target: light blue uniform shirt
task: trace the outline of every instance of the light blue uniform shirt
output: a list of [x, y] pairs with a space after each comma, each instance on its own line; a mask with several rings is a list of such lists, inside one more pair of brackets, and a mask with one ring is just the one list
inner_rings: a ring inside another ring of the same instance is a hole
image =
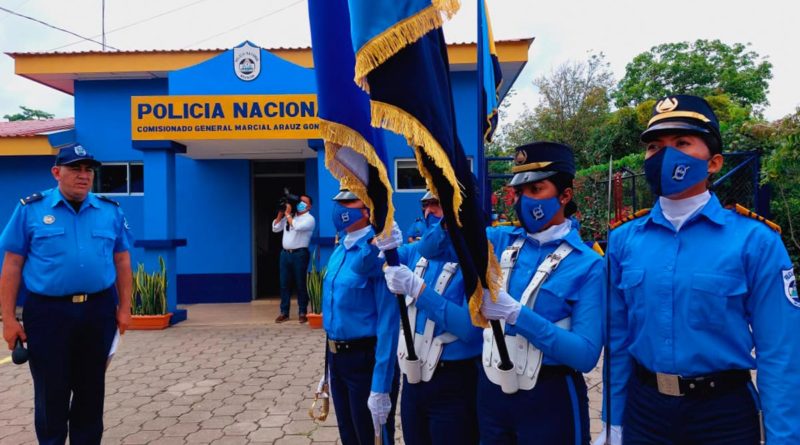
[[422, 237], [428, 228], [424, 219], [418, 217], [409, 227], [404, 234], [404, 241], [407, 241], [409, 237], [416, 239]]
[[55, 297], [83, 293], [92, 293], [101, 291], [112, 286], [117, 278], [113, 255], [130, 249], [130, 235], [121, 209], [113, 203], [105, 201], [90, 192], [77, 213], [56, 187], [42, 192], [43, 199], [17, 206], [0, 237], [0, 251], [15, 253], [26, 258], [22, 273], [25, 286], [30, 292]]
[[[635, 360], [651, 371], [691, 377], [727, 370], [758, 368], [758, 385], [763, 409], [768, 443], [772, 445], [800, 444], [800, 304], [784, 279], [792, 272], [792, 264], [778, 234], [764, 224], [723, 208], [713, 195], [706, 205], [686, 221], [678, 233], [665, 218], [658, 203], [648, 215], [627, 223], [611, 232], [608, 252], [611, 263], [611, 357], [612, 424], [620, 425], [623, 417], [627, 383], [631, 375]], [[750, 354], [755, 346], [756, 359]]]
[[[494, 247], [498, 260], [507, 247], [513, 244], [518, 237], [526, 237], [510, 276], [507, 292], [515, 299], [519, 301], [539, 266], [548, 254], [553, 253], [563, 240], [573, 247], [572, 251], [542, 285], [533, 310], [523, 306], [515, 325], [506, 324], [506, 333], [510, 335], [521, 335], [543, 352], [543, 365], [564, 365], [582, 372], [588, 372], [596, 366], [602, 346], [602, 303], [605, 293], [605, 264], [602, 258], [582, 241], [576, 229], [572, 228], [565, 237], [541, 244], [527, 236], [526, 231], [520, 227], [501, 226], [487, 229], [488, 238]], [[571, 316], [571, 330], [559, 328], [553, 323]]]
[[419, 245], [427, 242], [426, 237], [433, 235], [442, 240], [438, 249], [438, 255], [426, 258], [429, 262], [423, 277], [426, 287], [416, 301], [417, 313], [415, 329], [417, 334], [423, 335], [426, 319], [430, 319], [435, 322], [434, 337], [448, 332], [456, 336], [457, 340], [443, 346], [441, 360], [461, 360], [480, 356], [482, 348], [482, 329], [472, 325], [464, 286], [463, 276], [459, 267], [441, 296], [435, 290], [436, 282], [447, 262], [459, 262], [451, 246], [449, 238], [439, 224], [435, 224], [426, 233], [419, 242], [402, 246], [398, 251], [401, 262], [413, 270], [422, 255], [416, 250]]
[[322, 301], [324, 329], [330, 339], [342, 341], [370, 337], [377, 337], [375, 364], [373, 371], [371, 391], [389, 394], [396, 364], [396, 348], [399, 332], [399, 312], [397, 300], [388, 290], [381, 267], [383, 260], [377, 260], [377, 248], [366, 242], [374, 236], [372, 229], [367, 234], [355, 242], [350, 248], [346, 248], [343, 243], [336, 247], [329, 260], [323, 286], [323, 296]]

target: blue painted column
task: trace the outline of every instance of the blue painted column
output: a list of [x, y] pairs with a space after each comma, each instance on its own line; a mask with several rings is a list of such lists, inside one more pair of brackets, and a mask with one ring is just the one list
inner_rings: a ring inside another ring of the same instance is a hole
[[144, 261], [145, 267], [148, 273], [159, 269], [159, 257], [163, 258], [165, 263], [168, 283], [167, 288], [167, 310], [173, 313], [171, 325], [185, 320], [187, 316], [186, 310], [177, 310], [177, 261], [176, 248], [186, 245], [186, 239], [176, 239], [175, 153], [186, 153], [185, 145], [171, 141], [133, 141], [133, 148], [142, 151], [144, 166], [144, 223], [143, 238], [135, 241], [134, 245], [145, 250]]

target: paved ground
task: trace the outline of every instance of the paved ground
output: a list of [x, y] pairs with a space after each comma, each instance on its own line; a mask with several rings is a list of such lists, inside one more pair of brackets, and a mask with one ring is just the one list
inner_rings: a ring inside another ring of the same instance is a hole
[[[339, 444], [334, 411], [325, 423], [316, 423], [308, 417], [308, 409], [322, 369], [324, 333], [298, 324], [296, 318], [279, 325], [273, 323], [277, 308], [277, 301], [250, 304], [189, 306], [189, 321], [163, 331], [132, 331], [126, 334], [108, 372], [103, 444], [179, 444], [202, 443], [225, 444], [263, 443], [286, 444]], [[4, 363], [0, 367], [0, 444], [16, 445], [34, 443], [32, 388], [28, 367]], [[597, 369], [586, 377], [589, 384], [593, 435], [599, 431], [600, 375]], [[0, 355], [0, 364], [9, 355], [4, 350]]]

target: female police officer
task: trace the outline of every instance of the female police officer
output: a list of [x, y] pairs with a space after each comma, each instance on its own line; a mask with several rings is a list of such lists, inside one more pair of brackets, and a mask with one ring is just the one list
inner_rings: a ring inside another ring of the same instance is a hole
[[334, 198], [333, 222], [337, 231], [347, 233], [330, 257], [323, 285], [323, 300], [324, 326], [328, 339], [327, 359], [330, 376], [330, 387], [336, 413], [342, 445], [373, 444], [375, 435], [386, 424], [386, 438], [393, 444], [394, 426], [394, 410], [398, 389], [398, 377], [395, 371], [396, 367], [395, 347], [397, 343], [399, 318], [397, 304], [388, 291], [377, 258], [377, 249], [368, 242], [375, 236], [364, 203], [348, 190], [342, 189]]
[[[763, 223], [723, 208], [715, 195], [709, 193], [706, 178], [722, 169], [721, 142], [717, 118], [703, 98], [676, 94], [658, 101], [647, 129], [640, 136], [646, 145], [645, 166], [647, 181], [659, 199], [649, 214], [629, 222], [611, 232], [608, 252], [611, 270], [611, 382], [606, 382], [612, 392], [610, 421], [626, 444], [752, 444], [763, 443], [759, 409], [763, 411], [766, 440], [769, 445], [800, 444], [800, 342], [796, 334], [800, 321], [800, 309], [791, 262], [778, 234]], [[751, 382], [750, 370], [757, 368], [761, 405]]]
[[573, 201], [572, 181], [575, 171], [573, 154], [569, 146], [548, 142], [536, 142], [517, 148], [513, 170], [515, 174], [510, 183], [516, 190], [515, 208], [522, 227], [495, 227], [487, 230], [501, 263], [504, 285], [496, 302], [485, 295], [481, 311], [488, 319], [504, 319], [507, 344], [514, 366], [510, 371], [499, 370], [497, 349], [489, 329], [484, 332], [483, 364], [485, 373], [481, 373], [478, 390], [478, 405], [481, 442], [485, 444], [586, 444], [589, 440], [589, 427], [587, 389], [581, 373], [595, 368], [601, 349], [601, 312], [605, 275], [604, 263], [599, 255], [584, 244], [569, 218], [577, 209]]
[[[482, 330], [471, 324], [462, 275], [458, 266], [458, 260], [448, 237], [440, 223], [443, 213], [438, 200], [430, 191], [422, 197], [426, 219], [431, 225], [418, 242], [398, 248], [401, 263], [414, 265], [413, 273], [406, 265], [385, 268], [385, 274], [388, 287], [394, 293], [407, 295], [409, 317], [414, 335], [415, 352], [420, 359], [409, 361], [405, 343], [401, 338], [398, 349], [398, 359], [404, 375], [401, 412], [404, 442], [415, 445], [434, 444], [478, 444], [476, 393], [478, 374], [478, 358], [481, 352]], [[380, 238], [377, 245], [383, 250], [396, 247], [396, 243]]]

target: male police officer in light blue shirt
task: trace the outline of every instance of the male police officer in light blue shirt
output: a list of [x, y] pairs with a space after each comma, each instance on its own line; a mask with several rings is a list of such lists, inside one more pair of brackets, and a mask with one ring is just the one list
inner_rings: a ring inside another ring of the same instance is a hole
[[[3, 336], [11, 350], [18, 337], [28, 343], [35, 396], [35, 428], [40, 444], [64, 444], [68, 434], [72, 445], [99, 444], [102, 436], [105, 368], [109, 351], [117, 328], [123, 334], [130, 321], [130, 302], [132, 279], [129, 252], [129, 231], [121, 210], [115, 202], [90, 192], [94, 177], [94, 169], [100, 165], [81, 145], [75, 144], [61, 149], [51, 170], [59, 186], [22, 199], [0, 237], [0, 251], [5, 255], [0, 278], [0, 301], [3, 317]], [[23, 308], [24, 329], [15, 319], [16, 298], [22, 282], [29, 293]]]
[[[800, 445], [800, 310], [792, 264], [778, 233], [762, 222], [722, 207], [717, 197], [708, 191], [707, 178], [722, 169], [722, 145], [717, 118], [706, 101], [696, 96], [676, 95], [658, 100], [646, 131], [640, 137], [646, 145], [645, 168], [648, 183], [659, 198], [651, 212], [612, 231], [608, 249], [611, 271], [611, 382], [604, 382], [611, 390], [611, 415], [612, 435], [610, 444], [659, 444], [748, 445], [753, 444]], [[757, 369], [758, 394], [751, 382], [750, 369]]]

